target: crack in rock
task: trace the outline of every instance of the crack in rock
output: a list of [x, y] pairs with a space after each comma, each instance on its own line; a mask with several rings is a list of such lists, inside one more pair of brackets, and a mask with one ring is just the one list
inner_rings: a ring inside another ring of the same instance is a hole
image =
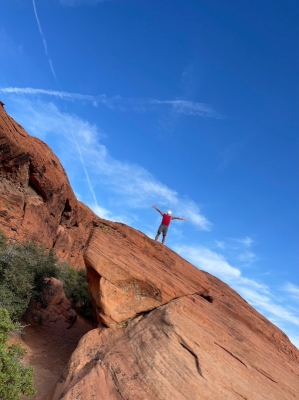
[[238, 357], [230, 351], [218, 343], [216, 342], [214, 342], [214, 343], [225, 351], [230, 355], [233, 357], [247, 368], [249, 367]]

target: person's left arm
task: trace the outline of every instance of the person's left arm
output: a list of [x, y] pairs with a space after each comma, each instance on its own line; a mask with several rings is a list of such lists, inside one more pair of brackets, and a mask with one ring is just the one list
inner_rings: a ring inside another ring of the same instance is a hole
[[172, 220], [176, 220], [174, 219], [180, 220], [184, 220], [185, 222], [186, 218], [182, 217], [176, 217], [175, 216], [171, 217]]

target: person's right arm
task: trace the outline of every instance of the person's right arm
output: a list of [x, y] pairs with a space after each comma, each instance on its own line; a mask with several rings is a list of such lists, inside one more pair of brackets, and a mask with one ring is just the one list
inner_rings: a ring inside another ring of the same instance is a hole
[[164, 215], [163, 212], [158, 209], [155, 205], [151, 206], [158, 211], [162, 216]]

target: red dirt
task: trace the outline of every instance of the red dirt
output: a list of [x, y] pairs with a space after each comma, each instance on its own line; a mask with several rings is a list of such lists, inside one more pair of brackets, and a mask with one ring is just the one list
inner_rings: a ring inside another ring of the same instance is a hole
[[77, 320], [71, 329], [67, 329], [70, 324], [65, 322], [44, 324], [42, 325], [28, 326], [24, 328], [23, 345], [28, 351], [24, 361], [28, 364], [32, 365], [35, 369], [34, 385], [37, 391], [36, 395], [32, 397], [32, 400], [44, 400], [57, 382], [64, 369], [65, 369], [72, 353], [76, 348], [79, 341], [89, 330], [93, 329], [92, 324], [78, 316]]

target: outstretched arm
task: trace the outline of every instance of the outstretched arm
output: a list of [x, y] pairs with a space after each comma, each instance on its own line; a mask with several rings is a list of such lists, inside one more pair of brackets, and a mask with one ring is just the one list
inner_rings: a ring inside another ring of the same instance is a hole
[[158, 209], [155, 205], [151, 206], [155, 209], [163, 216], [163, 212]]
[[176, 220], [174, 219], [180, 220], [184, 220], [185, 222], [186, 218], [182, 217], [172, 217], [172, 220]]

